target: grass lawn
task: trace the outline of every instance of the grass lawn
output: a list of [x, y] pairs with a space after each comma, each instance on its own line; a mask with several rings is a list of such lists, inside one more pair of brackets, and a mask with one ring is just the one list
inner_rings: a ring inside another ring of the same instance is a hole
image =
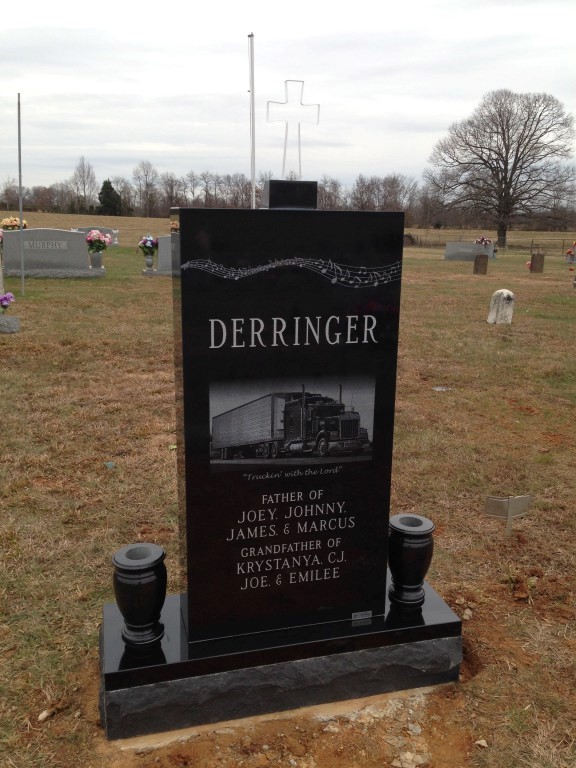
[[[406, 248], [403, 277], [392, 513], [412, 511], [429, 517], [437, 524], [435, 555], [428, 579], [464, 621], [465, 660], [460, 683], [431, 693], [425, 729], [432, 767], [563, 768], [576, 764], [576, 601], [574, 577], [576, 569], [576, 438], [576, 287], [559, 248], [563, 235], [547, 234], [545, 273], [536, 276], [526, 270], [531, 239], [497, 255], [485, 276], [472, 275], [472, 262], [444, 262], [442, 247]], [[21, 333], [0, 336], [2, 355], [0, 493], [0, 656], [0, 764], [20, 768], [82, 765], [86, 768], [177, 766], [256, 765], [237, 732], [238, 747], [207, 736], [186, 747], [120, 756], [116, 747], [105, 742], [98, 720], [98, 631], [103, 603], [113, 600], [111, 556], [119, 546], [140, 539], [158, 542], [168, 551], [169, 592], [179, 592], [170, 278], [142, 276], [143, 260], [132, 242], [105, 252], [106, 278], [98, 280], [27, 280], [23, 297], [18, 278], [4, 281], [17, 300], [9, 311], [21, 319]], [[372, 751], [335, 753], [330, 761], [320, 758], [328, 734], [303, 722], [299, 730], [313, 760], [301, 763], [304, 768], [383, 768], [388, 757], [373, 746], [382, 734], [372, 733]], [[504, 536], [505, 525], [482, 514], [486, 495], [533, 494], [531, 514], [513, 523], [513, 536]], [[486, 324], [491, 294], [502, 287], [515, 293], [514, 321], [509, 327]]]

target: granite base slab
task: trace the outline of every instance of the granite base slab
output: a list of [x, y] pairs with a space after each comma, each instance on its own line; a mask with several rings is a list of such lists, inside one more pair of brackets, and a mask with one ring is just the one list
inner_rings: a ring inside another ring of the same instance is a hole
[[147, 276], [158, 276], [171, 277], [172, 275], [172, 270], [150, 269], [142, 269], [142, 275]]
[[[103, 266], [102, 268], [70, 269], [25, 269], [24, 276], [30, 278], [49, 278], [56, 279], [79, 278], [88, 278], [90, 279], [106, 277], [106, 271]], [[10, 277], [21, 277], [21, 271], [13, 269], [5, 270], [5, 276]]]
[[149, 656], [135, 655], [128, 650], [120, 636], [123, 620], [115, 604], [106, 604], [100, 636], [100, 659], [101, 669], [100, 714], [108, 739], [124, 738], [292, 709], [319, 704], [456, 681], [462, 659], [461, 621], [427, 583], [426, 602], [421, 612], [402, 616], [388, 608], [385, 617], [366, 622], [338, 622], [334, 625], [297, 628], [245, 638], [234, 638], [206, 643], [188, 643], [180, 613], [181, 595], [167, 597], [162, 616], [166, 632], [157, 647]]

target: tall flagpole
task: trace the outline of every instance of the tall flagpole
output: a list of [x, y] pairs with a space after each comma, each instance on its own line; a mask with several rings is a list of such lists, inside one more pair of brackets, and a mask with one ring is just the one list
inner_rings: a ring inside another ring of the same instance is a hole
[[250, 83], [249, 87], [250, 91], [250, 128], [251, 150], [251, 205], [252, 209], [256, 209], [256, 199], [255, 160], [255, 104], [254, 81], [254, 34], [248, 35], [249, 43], [249, 73]]
[[18, 121], [18, 157], [19, 179], [19, 216], [20, 220], [19, 233], [20, 255], [21, 273], [21, 294], [25, 295], [24, 259], [23, 236], [23, 206], [22, 183], [21, 141], [21, 123], [20, 100], [20, 93], [18, 93], [18, 107], [17, 111]]

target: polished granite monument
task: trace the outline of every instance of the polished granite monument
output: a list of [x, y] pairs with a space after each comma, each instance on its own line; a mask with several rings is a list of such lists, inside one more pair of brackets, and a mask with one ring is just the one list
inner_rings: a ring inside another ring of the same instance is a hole
[[[180, 528], [188, 591], [167, 597], [160, 615], [148, 621], [139, 644], [116, 604], [105, 605], [101, 640], [101, 713], [108, 738], [117, 738], [456, 680], [462, 655], [460, 620], [414, 569], [414, 561], [431, 558], [433, 524], [417, 516], [402, 516], [400, 523], [390, 527], [389, 512], [403, 233], [402, 213], [330, 212], [281, 206], [281, 189], [274, 189], [268, 210], [181, 209], [170, 214], [175, 222], [173, 275], [177, 386]], [[396, 575], [388, 575], [389, 528], [406, 540], [405, 557], [397, 551], [391, 559]], [[134, 563], [124, 562], [128, 581]]]

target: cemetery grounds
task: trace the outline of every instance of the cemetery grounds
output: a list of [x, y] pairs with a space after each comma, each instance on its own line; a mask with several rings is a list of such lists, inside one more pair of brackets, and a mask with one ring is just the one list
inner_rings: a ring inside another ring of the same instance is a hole
[[[576, 289], [562, 250], [576, 240], [576, 233], [510, 233], [510, 247], [489, 263], [487, 276], [472, 275], [472, 262], [444, 262], [444, 239], [474, 240], [476, 232], [420, 233], [427, 246], [405, 248], [391, 513], [421, 513], [436, 522], [435, 553], [428, 580], [463, 619], [464, 659], [460, 683], [422, 692], [412, 691], [195, 730], [187, 739], [157, 747], [157, 737], [124, 750], [104, 739], [98, 716], [98, 631], [103, 603], [113, 601], [111, 556], [121, 545], [139, 540], [157, 542], [166, 549], [170, 593], [180, 592], [174, 436], [171, 279], [143, 277], [144, 259], [135, 246], [143, 234], [168, 234], [168, 220], [98, 218], [98, 223], [120, 229], [120, 246], [104, 253], [107, 277], [100, 280], [27, 280], [23, 297], [17, 277], [5, 280], [18, 301], [8, 310], [22, 321], [20, 334], [2, 335], [0, 515], [0, 766], [23, 768], [82, 765], [86, 768], [258, 767], [345, 768], [426, 765], [436, 768], [572, 768], [576, 763], [576, 543]], [[485, 497], [532, 494], [531, 514], [514, 522], [512, 536], [506, 537], [503, 522], [483, 516]], [[505, 287], [516, 296], [512, 326], [487, 325], [490, 296]], [[94, 217], [28, 214], [29, 226], [73, 227], [94, 224]], [[535, 242], [547, 253], [543, 275], [530, 274], [524, 265]]]

